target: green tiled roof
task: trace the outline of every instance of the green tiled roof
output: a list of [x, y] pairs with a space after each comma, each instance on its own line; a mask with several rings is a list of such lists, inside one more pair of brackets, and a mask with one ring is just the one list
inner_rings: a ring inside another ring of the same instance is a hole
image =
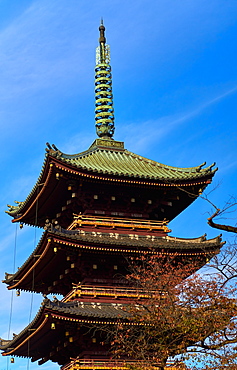
[[133, 153], [123, 148], [123, 143], [110, 140], [101, 139], [97, 139], [87, 151], [73, 155], [67, 155], [59, 151], [50, 150], [51, 154], [56, 156], [64, 162], [79, 169], [101, 174], [116, 176], [129, 177], [144, 179], [150, 179], [165, 182], [188, 181], [203, 178], [207, 176], [211, 178], [217, 169], [213, 169], [214, 164], [206, 168], [202, 168], [205, 164], [205, 163], [195, 167], [183, 168], [168, 166]]
[[211, 179], [218, 168], [213, 168], [215, 163], [208, 167], [204, 168], [205, 163], [195, 167], [183, 168], [169, 166], [146, 158], [124, 149], [124, 143], [108, 139], [96, 139], [88, 150], [74, 155], [69, 155], [62, 152], [54, 145], [50, 146], [47, 142], [48, 147], [45, 161], [42, 168], [40, 175], [36, 184], [24, 202], [18, 202], [13, 206], [9, 205], [8, 214], [13, 216], [20, 212], [20, 211], [35, 192], [38, 186], [42, 181], [42, 177], [44, 173], [48, 155], [55, 158], [66, 165], [73, 167], [79, 171], [85, 171], [93, 174], [110, 176], [115, 177], [138, 179], [142, 181], [147, 180], [159, 181], [161, 183], [173, 184], [176, 183], [181, 184], [187, 182], [204, 179]]

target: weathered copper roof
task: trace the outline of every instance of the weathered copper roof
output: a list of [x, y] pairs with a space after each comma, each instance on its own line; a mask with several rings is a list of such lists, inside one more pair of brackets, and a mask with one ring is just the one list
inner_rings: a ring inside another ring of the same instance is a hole
[[[69, 175], [86, 177], [100, 181], [108, 181], [126, 183], [130, 186], [134, 185], [179, 187], [180, 186], [198, 186], [203, 190], [210, 182], [217, 169], [213, 169], [214, 164], [208, 167], [204, 168], [205, 163], [195, 167], [183, 168], [168, 166], [135, 154], [123, 148], [123, 143], [112, 140], [104, 139], [96, 139], [95, 141], [87, 151], [72, 155], [65, 154], [59, 150], [53, 145], [53, 149], [48, 143], [46, 158], [39, 177], [35, 185], [24, 202], [16, 202], [15, 206], [9, 205], [8, 214], [19, 219], [19, 215], [24, 214], [30, 208], [34, 207], [33, 202], [41, 196], [41, 193], [45, 193], [47, 187], [54, 186], [51, 178], [53, 167], [59, 168]], [[187, 194], [187, 205], [185, 202], [184, 209], [194, 200], [197, 195], [192, 198]], [[176, 215], [171, 215], [172, 219]], [[56, 181], [54, 173], [54, 181]], [[180, 208], [179, 212], [183, 211]]]
[[183, 168], [168, 166], [141, 156], [122, 148], [120, 144], [117, 148], [115, 145], [116, 143], [123, 144], [123, 143], [111, 140], [97, 139], [87, 151], [73, 155], [68, 155], [58, 151], [50, 151], [50, 154], [57, 156], [60, 160], [80, 169], [102, 174], [130, 177], [144, 179], [150, 179], [168, 182], [184, 181], [197, 179], [212, 175], [216, 172], [217, 169], [213, 169], [214, 164], [206, 168], [202, 168], [205, 164], [205, 163], [195, 167]]

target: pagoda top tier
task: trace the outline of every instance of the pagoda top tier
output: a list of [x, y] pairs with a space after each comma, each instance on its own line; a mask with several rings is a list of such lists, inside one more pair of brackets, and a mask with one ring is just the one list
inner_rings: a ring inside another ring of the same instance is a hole
[[[9, 206], [7, 213], [13, 217], [15, 221], [43, 227], [47, 218], [51, 221], [56, 219], [62, 227], [67, 228], [73, 220], [73, 214], [94, 215], [109, 217], [117, 216], [131, 219], [136, 218], [162, 221], [171, 220], [191, 204], [210, 182], [215, 172], [214, 164], [205, 168], [205, 163], [194, 167], [183, 168], [168, 166], [133, 153], [124, 148], [124, 143], [113, 139], [114, 129], [114, 117], [109, 45], [106, 44], [105, 29], [102, 21], [99, 28], [100, 34], [96, 57], [95, 78], [95, 124], [98, 137], [86, 151], [76, 154], [69, 155], [62, 152], [54, 145], [47, 144], [46, 157], [38, 180], [26, 200]], [[71, 189], [71, 193], [67, 192]]]
[[[168, 166], [133, 153], [123, 148], [123, 143], [109, 139], [97, 139], [87, 151], [72, 155], [66, 154], [48, 144], [46, 156], [39, 178], [26, 200], [22, 202], [17, 202], [6, 211], [10, 215], [17, 221], [33, 225], [44, 226], [46, 218], [55, 219], [59, 213], [71, 207], [74, 200], [79, 200], [70, 213], [93, 214], [111, 216], [113, 210], [115, 215], [124, 217], [163, 220], [171, 220], [191, 204], [210, 182], [217, 169], [212, 165], [204, 168], [205, 163], [195, 167], [183, 168]], [[65, 228], [72, 222], [73, 216], [65, 223], [59, 223]], [[107, 212], [104, 208], [110, 205], [111, 210]], [[38, 219], [34, 218], [36, 213]]]

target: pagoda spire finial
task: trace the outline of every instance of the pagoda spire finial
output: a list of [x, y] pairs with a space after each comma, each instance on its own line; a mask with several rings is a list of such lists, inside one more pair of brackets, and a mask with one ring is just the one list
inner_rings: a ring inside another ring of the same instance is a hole
[[110, 47], [106, 43], [105, 32], [105, 28], [103, 23], [103, 19], [101, 19], [101, 23], [99, 27], [100, 34], [99, 41], [99, 45], [96, 50], [96, 56], [95, 79], [95, 104], [96, 106], [95, 111], [96, 131], [98, 136], [104, 139], [111, 139], [114, 133], [115, 128], [114, 125], [114, 111], [113, 106], [112, 83], [112, 79], [110, 61]]
[[105, 28], [103, 22], [103, 18], [101, 18], [101, 23], [99, 28], [100, 34], [99, 43], [104, 43], [104, 44], [106, 43], [105, 32]]

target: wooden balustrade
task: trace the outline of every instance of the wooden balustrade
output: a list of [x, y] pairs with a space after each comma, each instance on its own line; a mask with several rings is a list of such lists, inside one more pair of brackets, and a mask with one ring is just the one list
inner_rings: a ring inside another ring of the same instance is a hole
[[155, 231], [160, 230], [166, 232], [170, 231], [167, 226], [168, 222], [167, 220], [161, 221], [150, 220], [138, 219], [122, 218], [106, 217], [102, 217], [83, 215], [74, 215], [75, 219], [68, 228], [68, 230], [72, 230], [76, 228], [81, 227], [90, 226], [96, 228], [102, 227], [104, 228], [117, 229], [122, 228], [134, 230], [144, 230]]
[[92, 286], [88, 285], [78, 285], [62, 300], [65, 302], [84, 296], [90, 296], [94, 298], [106, 297], [115, 298], [113, 299], [121, 298], [144, 299], [152, 297], [156, 295], [164, 295], [164, 292], [153, 291], [148, 293], [141, 289], [125, 287]]
[[[127, 370], [129, 369], [129, 365], [135, 364], [137, 362], [133, 361], [112, 360], [90, 359], [73, 359], [70, 363], [62, 367], [61, 370], [78, 370], [82, 369], [93, 370]], [[166, 368], [164, 369], [169, 370], [184, 370], [186, 365], [182, 364], [175, 366], [174, 363], [168, 362]], [[156, 367], [154, 364], [153, 370], [158, 369], [158, 364]]]

